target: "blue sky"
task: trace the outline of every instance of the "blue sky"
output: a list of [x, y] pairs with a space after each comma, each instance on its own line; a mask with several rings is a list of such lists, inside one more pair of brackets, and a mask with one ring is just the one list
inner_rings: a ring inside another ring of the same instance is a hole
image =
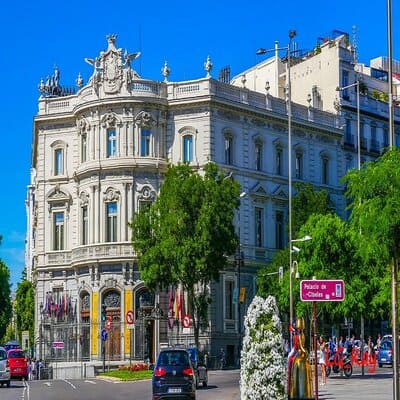
[[[37, 111], [38, 85], [40, 79], [52, 74], [55, 64], [61, 71], [60, 82], [62, 86], [72, 87], [80, 71], [86, 83], [93, 69], [83, 61], [85, 57], [93, 58], [107, 48], [105, 36], [111, 33], [118, 34], [117, 46], [132, 52], [141, 51], [143, 56], [133, 62], [133, 66], [143, 78], [162, 80], [160, 71], [166, 59], [171, 70], [170, 81], [176, 81], [205, 77], [203, 64], [209, 54], [213, 65], [212, 77], [218, 78], [218, 71], [226, 65], [231, 66], [231, 77], [261, 60], [254, 54], [258, 47], [272, 48], [276, 39], [283, 46], [287, 45], [289, 28], [297, 31], [296, 41], [299, 49], [309, 50], [315, 46], [318, 37], [324, 37], [334, 30], [350, 32], [355, 25], [359, 61], [368, 64], [370, 59], [387, 54], [387, 29], [386, 0], [363, 0], [324, 2], [313, 0], [305, 2], [289, 0], [285, 2], [253, 0], [246, 2], [235, 0], [229, 2], [205, 0], [201, 1], [148, 1], [138, 2], [122, 0], [118, 2], [100, 1], [92, 2], [75, 0], [52, 2], [41, 0], [25, 2], [6, 1], [0, 5], [0, 31], [3, 43], [0, 50], [2, 101], [0, 109], [2, 145], [0, 151], [2, 193], [0, 197], [0, 233], [4, 236], [0, 250], [0, 257], [9, 266], [14, 290], [21, 277], [24, 264], [24, 245], [26, 224], [25, 205], [26, 190], [30, 177], [32, 130], [33, 118]], [[393, 2], [393, 57], [400, 60], [400, 29], [396, 22], [400, 20], [399, 2]]]

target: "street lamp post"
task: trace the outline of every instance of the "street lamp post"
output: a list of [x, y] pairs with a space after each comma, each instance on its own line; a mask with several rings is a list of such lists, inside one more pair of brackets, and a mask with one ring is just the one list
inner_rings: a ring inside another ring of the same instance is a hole
[[[293, 275], [295, 264], [297, 268], [297, 261], [293, 262], [293, 258], [292, 255], [293, 251], [298, 252], [301, 250], [291, 244], [291, 243], [308, 241], [312, 239], [310, 235], [305, 235], [305, 236], [299, 239], [291, 239], [290, 244], [290, 249], [289, 254], [290, 252], [289, 271], [289, 304], [291, 313], [290, 314], [291, 318], [290, 320], [290, 324], [292, 324], [293, 320], [293, 310], [294, 306], [293, 295]], [[298, 268], [296, 271], [296, 277], [298, 277]], [[292, 330], [290, 330], [291, 334], [292, 337]]]
[[[287, 50], [287, 104], [288, 126], [288, 206], [289, 240], [289, 253], [290, 277], [289, 281], [290, 291], [290, 310], [289, 314], [290, 324], [291, 325], [293, 321], [293, 307], [292, 284], [292, 254], [291, 250], [292, 236], [292, 154], [291, 156], [292, 148], [292, 142], [291, 138], [292, 134], [292, 128], [291, 97], [291, 44], [292, 40], [296, 35], [296, 30], [289, 30], [289, 42], [287, 46], [282, 48], [275, 46], [275, 49], [262, 49], [257, 50], [256, 54], [259, 55], [274, 51], [283, 50]], [[292, 332], [290, 329], [290, 335], [292, 340]]]

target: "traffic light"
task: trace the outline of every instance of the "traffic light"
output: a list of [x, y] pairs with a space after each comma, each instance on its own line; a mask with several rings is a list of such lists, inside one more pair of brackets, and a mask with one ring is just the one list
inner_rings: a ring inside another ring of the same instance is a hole
[[107, 307], [105, 304], [102, 304], [101, 319], [102, 322], [105, 322], [106, 321], [106, 317]]

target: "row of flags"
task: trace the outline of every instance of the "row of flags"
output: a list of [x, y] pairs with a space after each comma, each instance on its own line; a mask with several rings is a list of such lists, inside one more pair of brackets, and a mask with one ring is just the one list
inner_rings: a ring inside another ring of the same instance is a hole
[[43, 314], [48, 317], [53, 317], [62, 320], [77, 321], [77, 300], [74, 301], [74, 307], [72, 304], [72, 299], [68, 292], [47, 292], [46, 294], [45, 303], [42, 310]]
[[[188, 313], [188, 303], [187, 292], [184, 291], [181, 285], [177, 287], [170, 287], [168, 294], [168, 318], [169, 322], [172, 321], [183, 321], [186, 316], [187, 319]], [[169, 324], [170, 328], [172, 329], [170, 322]]]

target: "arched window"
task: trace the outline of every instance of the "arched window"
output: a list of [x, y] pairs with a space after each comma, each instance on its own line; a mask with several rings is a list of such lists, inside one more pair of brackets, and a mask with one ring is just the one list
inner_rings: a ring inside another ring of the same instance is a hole
[[140, 154], [142, 157], [146, 157], [150, 156], [151, 133], [151, 130], [148, 128], [141, 128], [141, 133]]

